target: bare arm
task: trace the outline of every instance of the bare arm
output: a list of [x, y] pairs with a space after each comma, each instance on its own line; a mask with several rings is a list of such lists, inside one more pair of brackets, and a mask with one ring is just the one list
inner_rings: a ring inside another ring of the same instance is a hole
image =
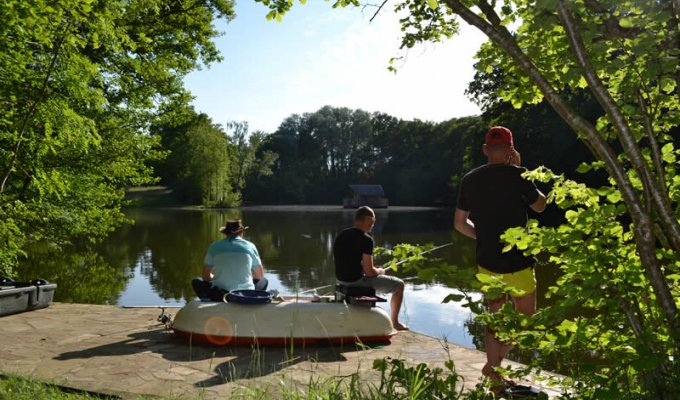
[[455, 229], [464, 235], [471, 238], [476, 239], [476, 233], [474, 225], [469, 219], [469, 211], [465, 211], [457, 208], [455, 212], [454, 221], [454, 225]]
[[212, 280], [212, 272], [211, 274], [212, 268], [210, 267], [204, 266], [202, 277], [203, 281], [208, 282]]
[[546, 198], [544, 194], [538, 190], [539, 194], [539, 195], [536, 201], [530, 205], [528, 206], [534, 211], [540, 213], [544, 211], [546, 207]]
[[264, 270], [262, 265], [260, 264], [259, 266], [252, 270], [253, 279], [254, 279], [258, 280], [263, 278], [264, 276]]
[[[544, 211], [546, 207], [546, 197], [542, 192], [538, 191], [539, 195], [536, 201], [528, 206], [534, 211], [540, 213]], [[513, 164], [517, 166], [521, 166], [521, 157], [518, 151], [512, 146], [508, 162], [508, 164]]]
[[373, 256], [369, 254], [362, 254], [362, 263], [364, 274], [369, 277], [374, 276], [383, 275], [385, 272], [383, 268], [375, 267], [373, 263]]

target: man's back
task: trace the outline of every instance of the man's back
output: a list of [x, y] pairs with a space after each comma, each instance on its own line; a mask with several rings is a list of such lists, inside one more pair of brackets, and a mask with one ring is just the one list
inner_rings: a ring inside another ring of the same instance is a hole
[[343, 282], [352, 282], [358, 280], [363, 276], [362, 259], [362, 254], [372, 254], [373, 250], [373, 240], [368, 234], [354, 227], [350, 227], [340, 232], [335, 239], [333, 249], [336, 279]]
[[251, 269], [260, 265], [260, 259], [255, 245], [248, 241], [239, 237], [232, 237], [213, 242], [207, 252], [204, 264], [213, 268], [213, 284], [218, 287], [228, 291], [248, 289], [254, 289]]
[[471, 171], [465, 175], [462, 181], [458, 205], [459, 209], [470, 212], [470, 220], [474, 223], [477, 240], [477, 260], [478, 264], [492, 271], [505, 273], [518, 271], [534, 264], [533, 258], [523, 256], [520, 251], [514, 249], [506, 253], [502, 252], [503, 245], [499, 239], [500, 235], [510, 227], [525, 226], [527, 221], [527, 206], [537, 200], [539, 194], [534, 184], [520, 176], [527, 169], [513, 165], [497, 164], [487, 164]]

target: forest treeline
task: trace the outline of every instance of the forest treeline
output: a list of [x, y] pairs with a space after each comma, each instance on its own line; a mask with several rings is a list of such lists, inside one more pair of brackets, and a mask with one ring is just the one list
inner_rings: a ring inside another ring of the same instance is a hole
[[[466, 171], [485, 162], [482, 151], [483, 135], [490, 126], [500, 124], [507, 126], [514, 132], [516, 146], [521, 153], [524, 165], [533, 168], [541, 164], [571, 177], [581, 162], [593, 160], [591, 154], [547, 104], [542, 103], [517, 110], [506, 103], [488, 101], [493, 95], [494, 86], [488, 82], [502, 77], [478, 73], [468, 90], [468, 96], [486, 109], [482, 115], [457, 118], [438, 123], [418, 120], [402, 120], [384, 113], [328, 106], [312, 112], [288, 116], [273, 133], [257, 132], [249, 133], [247, 123], [232, 122], [223, 127], [213, 123], [208, 116], [187, 109], [183, 118], [155, 126], [152, 132], [159, 137], [167, 158], [156, 163], [155, 169], [163, 184], [172, 189], [180, 202], [210, 206], [235, 206], [241, 204], [341, 204], [342, 198], [348, 195], [350, 184], [382, 184], [391, 205], [451, 206], [455, 204], [459, 180]], [[584, 108], [595, 120], [601, 109], [583, 92], [569, 96], [576, 107]]]

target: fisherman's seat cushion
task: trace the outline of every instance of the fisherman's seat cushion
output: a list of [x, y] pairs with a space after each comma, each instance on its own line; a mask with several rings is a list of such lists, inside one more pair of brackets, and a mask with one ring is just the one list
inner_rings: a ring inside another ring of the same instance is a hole
[[340, 284], [336, 284], [336, 291], [346, 296], [358, 297], [365, 296], [375, 296], [376, 292], [373, 287], [351, 286], [344, 285]]

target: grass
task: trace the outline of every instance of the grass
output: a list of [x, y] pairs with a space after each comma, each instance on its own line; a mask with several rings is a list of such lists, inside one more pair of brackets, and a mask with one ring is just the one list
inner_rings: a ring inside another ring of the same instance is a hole
[[[452, 360], [446, 361], [444, 368], [436, 367], [432, 368], [424, 363], [413, 366], [407, 365], [404, 360], [386, 358], [373, 361], [373, 371], [380, 375], [380, 380], [364, 380], [358, 372], [343, 377], [323, 376], [313, 376], [305, 383], [301, 384], [289, 379], [282, 378], [277, 386], [251, 384], [238, 388], [229, 398], [236, 399], [251, 400], [270, 399], [295, 400], [394, 400], [439, 399], [491, 400], [496, 398], [490, 393], [488, 383], [477, 384], [473, 389], [462, 389], [462, 377], [457, 374]], [[28, 400], [41, 399], [64, 400], [116, 400], [118, 396], [83, 391], [19, 376], [2, 376], [0, 380], [0, 400]], [[204, 400], [204, 393], [199, 391], [195, 397], [163, 398], [167, 400]], [[155, 396], [139, 396], [134, 400], [159, 399]]]
[[130, 205], [127, 207], [135, 208], [158, 207], [175, 207], [181, 205], [173, 195], [172, 191], [162, 186], [152, 186], [148, 187], [134, 187], [126, 190], [126, 199], [130, 201]]
[[45, 383], [29, 378], [14, 376], [3, 376], [0, 380], [0, 399], [5, 400], [29, 400], [40, 399], [63, 400], [100, 400], [104, 399], [109, 400], [114, 400], [119, 398], [116, 396], [98, 394], [66, 387], [51, 383]]

